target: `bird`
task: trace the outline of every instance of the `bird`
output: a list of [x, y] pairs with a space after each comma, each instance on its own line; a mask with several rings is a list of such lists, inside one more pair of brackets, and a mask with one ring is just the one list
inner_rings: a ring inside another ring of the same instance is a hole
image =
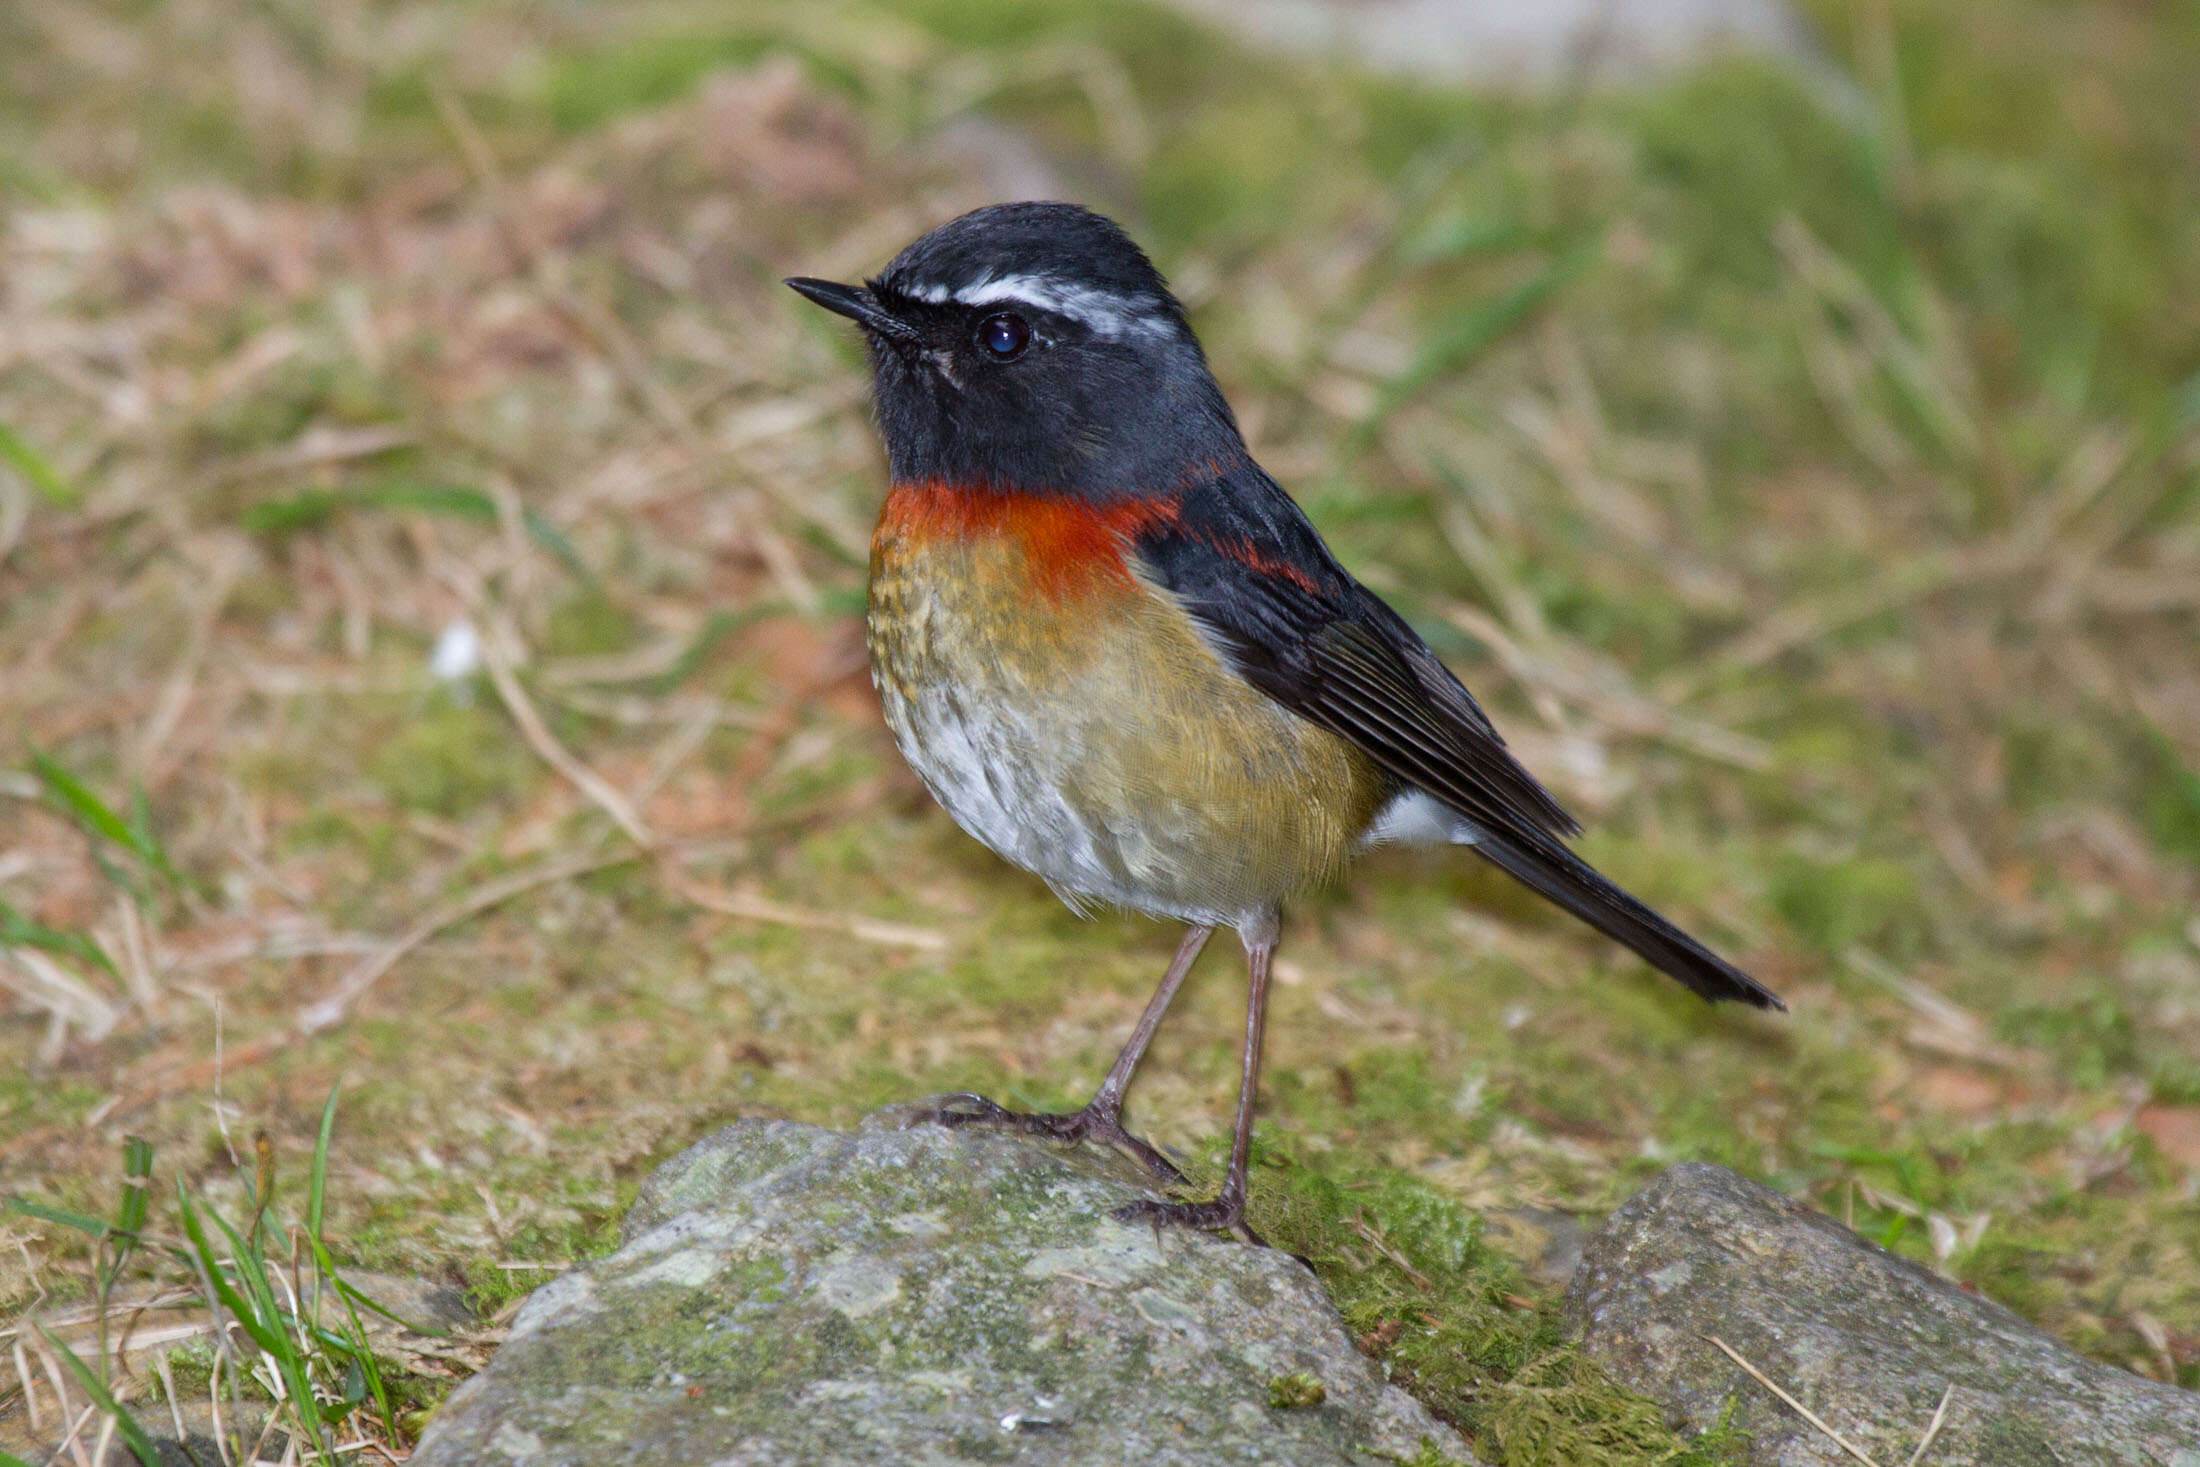
[[1342, 566], [1296, 501], [1256, 463], [1181, 303], [1146, 253], [1117, 223], [1076, 203], [1015, 201], [974, 209], [923, 234], [862, 285], [791, 276], [786, 286], [862, 328], [889, 480], [870, 548], [865, 640], [884, 721], [916, 776], [968, 835], [1042, 880], [1075, 911], [1117, 907], [1184, 924], [1185, 936], [1092, 1101], [1075, 1113], [1016, 1113], [976, 1094], [949, 1097], [930, 1118], [1103, 1143], [1130, 1154], [1180, 1192], [1183, 1173], [1123, 1123], [1126, 1090], [1170, 1003], [1215, 929], [1233, 928], [1247, 956], [1248, 993], [1231, 1148], [1218, 1196], [1202, 1201], [1142, 1199], [1117, 1214], [1260, 1240], [1246, 1221], [1250, 1146], [1281, 904], [1337, 878], [1360, 852], [1385, 844], [1461, 846], [1705, 998], [1784, 1010], [1774, 993], [1598, 872], [1567, 846], [1581, 826], [1515, 757], [1482, 707], [1401, 615]]

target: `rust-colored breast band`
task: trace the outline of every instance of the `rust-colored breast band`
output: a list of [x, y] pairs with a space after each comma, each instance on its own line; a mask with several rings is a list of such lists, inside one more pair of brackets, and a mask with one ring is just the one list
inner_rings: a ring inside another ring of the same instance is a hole
[[878, 534], [897, 536], [917, 546], [947, 542], [1009, 542], [1020, 548], [1035, 589], [1058, 600], [1076, 591], [1114, 586], [1128, 589], [1136, 583], [1124, 555], [1132, 537], [1150, 526], [1174, 522], [1180, 503], [1174, 495], [1141, 497], [1097, 505], [1068, 495], [967, 486], [931, 481], [893, 485], [882, 510]]

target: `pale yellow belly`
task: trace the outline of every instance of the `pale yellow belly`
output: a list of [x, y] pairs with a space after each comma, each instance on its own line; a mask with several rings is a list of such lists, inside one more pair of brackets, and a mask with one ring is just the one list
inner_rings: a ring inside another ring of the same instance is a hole
[[1293, 891], [1331, 877], [1343, 866], [1389, 791], [1375, 765], [1350, 744], [1284, 710], [1225, 668], [1184, 614], [1155, 591], [1105, 576], [1037, 593], [1014, 542], [981, 540], [920, 543], [883, 529], [874, 547], [868, 643], [886, 718], [907, 761], [960, 825], [1003, 857], [1036, 873], [1073, 905], [1095, 900], [1195, 922], [1236, 924], [1264, 913]]

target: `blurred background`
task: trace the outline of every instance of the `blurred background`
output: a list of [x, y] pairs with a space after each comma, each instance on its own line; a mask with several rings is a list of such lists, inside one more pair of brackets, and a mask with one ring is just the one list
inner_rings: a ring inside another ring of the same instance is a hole
[[[1261, 460], [1484, 697], [1527, 760], [1591, 826], [1587, 853], [1788, 996], [1786, 1020], [1710, 1011], [1550, 910], [1445, 854], [1388, 853], [1290, 915], [1271, 1034], [1263, 1134], [1310, 1165], [1409, 1175], [1468, 1208], [1594, 1216], [1672, 1159], [1721, 1160], [1827, 1209], [2121, 1366], [2200, 1386], [2200, 7], [2171, 0], [1837, 0], [1476, 6], [1428, 0], [888, 0], [859, 4], [356, 0], [20, 0], [0, 9], [0, 1191], [105, 1216], [139, 1135], [157, 1172], [234, 1211], [304, 1175], [329, 1087], [345, 1086], [326, 1171], [330, 1232], [364, 1266], [465, 1289], [484, 1315], [608, 1240], [643, 1168], [740, 1113], [845, 1123], [885, 1100], [969, 1087], [1024, 1106], [1081, 1100], [1141, 1005], [1175, 934], [1126, 916], [1084, 923], [959, 833], [901, 766], [875, 716], [859, 636], [865, 545], [882, 478], [856, 340], [777, 285], [784, 273], [859, 277], [929, 225], [1001, 197], [1072, 197], [1120, 217], [1179, 286]], [[1228, 1124], [1240, 983], [1212, 960], [1160, 1038], [1132, 1102], [1141, 1130], [1196, 1151]], [[82, 1299], [103, 1282], [86, 1239], [36, 1216], [0, 1213], [0, 1318]], [[421, 1403], [472, 1366], [459, 1352], [404, 1367]]]

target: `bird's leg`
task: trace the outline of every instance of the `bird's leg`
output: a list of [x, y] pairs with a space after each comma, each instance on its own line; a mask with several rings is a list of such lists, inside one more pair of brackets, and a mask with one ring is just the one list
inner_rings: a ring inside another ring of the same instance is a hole
[[1244, 934], [1249, 964], [1249, 993], [1239, 1095], [1229, 1164], [1219, 1196], [1204, 1204], [1141, 1200], [1118, 1210], [1114, 1216], [1125, 1221], [1150, 1220], [1157, 1226], [1165, 1221], [1202, 1229], [1225, 1230], [1242, 1241], [1265, 1247], [1265, 1241], [1244, 1222], [1248, 1189], [1249, 1151], [1262, 1049], [1271, 962], [1278, 937], [1272, 915], [1262, 926]]
[[1152, 1145], [1126, 1131], [1122, 1123], [1124, 1098], [1133, 1075], [1172, 1000], [1213, 931], [1210, 926], [1195, 926], [1186, 933], [1169, 967], [1127, 1041], [1091, 1101], [1079, 1111], [1067, 1113], [1024, 1113], [1011, 1111], [980, 1095], [957, 1095], [928, 1118], [947, 1126], [998, 1125], [1057, 1139], [1099, 1141], [1125, 1153], [1171, 1184], [1184, 1181], [1182, 1173]]

